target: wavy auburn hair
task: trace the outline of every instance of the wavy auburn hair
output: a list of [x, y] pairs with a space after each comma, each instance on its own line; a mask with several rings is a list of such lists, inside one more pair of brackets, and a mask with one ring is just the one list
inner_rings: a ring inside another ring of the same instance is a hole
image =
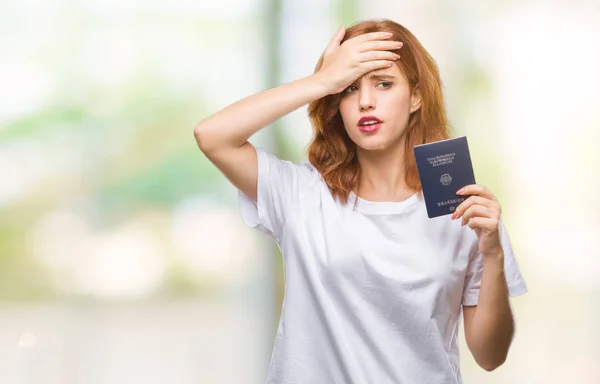
[[[437, 65], [429, 54], [410, 31], [398, 23], [386, 19], [365, 21], [354, 25], [347, 29], [342, 42], [359, 35], [372, 32], [390, 32], [394, 35], [389, 39], [404, 42], [403, 47], [392, 52], [402, 55], [395, 63], [407, 79], [411, 92], [418, 88], [421, 93], [421, 107], [410, 115], [405, 135], [405, 181], [410, 188], [421, 191], [421, 185], [412, 147], [417, 145], [449, 138], [450, 134], [443, 103], [442, 86]], [[309, 103], [308, 112], [314, 131], [314, 136], [308, 147], [308, 160], [320, 171], [334, 198], [340, 199], [344, 204], [348, 202], [350, 192], [358, 189], [360, 170], [357, 155], [356, 145], [347, 134], [339, 110], [340, 94], [332, 94]], [[315, 67], [315, 74], [322, 67], [323, 54]]]

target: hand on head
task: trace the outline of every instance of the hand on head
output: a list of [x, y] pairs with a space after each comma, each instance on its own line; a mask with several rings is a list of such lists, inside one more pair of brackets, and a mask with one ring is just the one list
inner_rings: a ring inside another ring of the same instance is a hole
[[386, 32], [376, 32], [366, 33], [349, 39], [341, 43], [346, 33], [343, 25], [336, 33], [324, 52], [322, 65], [317, 73], [323, 80], [331, 94], [339, 93], [364, 74], [374, 70], [390, 67], [400, 56], [390, 51], [402, 48], [402, 42], [389, 40], [393, 34]]

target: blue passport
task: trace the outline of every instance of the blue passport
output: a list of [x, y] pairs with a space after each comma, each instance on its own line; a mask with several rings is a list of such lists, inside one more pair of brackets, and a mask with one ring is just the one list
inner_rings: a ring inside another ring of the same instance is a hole
[[432, 218], [453, 213], [458, 205], [470, 196], [455, 194], [459, 189], [467, 185], [475, 184], [475, 179], [466, 136], [414, 146], [414, 153], [421, 183], [428, 216]]

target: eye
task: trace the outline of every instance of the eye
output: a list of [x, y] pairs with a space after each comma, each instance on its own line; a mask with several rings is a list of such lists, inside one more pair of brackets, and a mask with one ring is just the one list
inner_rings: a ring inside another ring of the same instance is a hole
[[378, 83], [377, 86], [382, 86], [382, 88], [390, 88], [392, 86], [392, 82], [388, 81], [382, 81]]
[[354, 85], [352, 85], [348, 87], [341, 93], [344, 94], [348, 94], [353, 92], [358, 88]]

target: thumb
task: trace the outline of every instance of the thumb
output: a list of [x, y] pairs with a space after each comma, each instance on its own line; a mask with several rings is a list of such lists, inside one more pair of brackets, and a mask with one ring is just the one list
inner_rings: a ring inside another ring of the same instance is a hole
[[325, 55], [327, 55], [333, 52], [340, 44], [345, 34], [345, 29], [343, 25], [338, 30], [330, 42], [325, 51]]

